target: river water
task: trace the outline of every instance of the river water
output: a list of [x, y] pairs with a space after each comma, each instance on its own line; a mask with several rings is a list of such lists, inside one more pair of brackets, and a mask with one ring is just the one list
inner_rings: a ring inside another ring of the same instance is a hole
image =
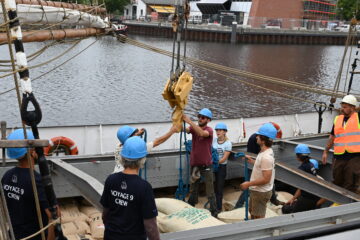
[[[169, 75], [171, 58], [118, 42], [115, 38], [108, 36], [100, 39], [88, 49], [74, 59], [33, 82], [33, 90], [42, 108], [43, 114], [42, 126], [107, 124], [169, 121], [171, 117], [171, 109], [162, 98], [161, 93]], [[319, 86], [330, 88], [334, 85], [344, 47], [340, 46], [281, 45], [237, 44], [201, 42], [188, 42], [187, 55], [196, 58], [251, 72], [308, 84], [315, 87]], [[195, 80], [186, 111], [190, 116], [196, 116], [196, 111], [204, 107], [211, 108], [216, 119], [276, 115], [315, 111], [311, 103], [285, 98], [262, 89], [255, 88], [202, 69], [196, 66], [188, 65], [187, 69], [193, 74]], [[0, 95], [0, 120], [6, 120], [9, 126], [20, 126], [20, 118], [15, 91]], [[66, 55], [44, 66], [29, 70], [32, 79], [50, 70], [77, 53], [97, 39], [89, 38], [81, 42]], [[266, 83], [261, 83], [250, 79], [238, 78], [304, 99], [329, 102], [329, 97]], [[30, 62], [29, 66], [42, 63], [60, 54], [71, 46], [70, 42], [54, 46], [46, 50], [42, 55]], [[137, 36], [129, 36], [139, 41], [167, 50], [172, 50], [172, 39]], [[0, 79], [0, 93], [14, 87], [12, 76]], [[47, 43], [26, 43], [24, 49], [29, 55], [42, 47]], [[7, 44], [0, 47], [0, 60], [9, 59]], [[356, 76], [353, 89], [360, 90], [360, 85]], [[0, 75], [6, 74], [0, 71]]]

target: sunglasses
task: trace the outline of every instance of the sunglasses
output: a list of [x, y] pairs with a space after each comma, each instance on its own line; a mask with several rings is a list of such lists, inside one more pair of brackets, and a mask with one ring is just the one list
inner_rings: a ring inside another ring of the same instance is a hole
[[198, 119], [208, 119], [208, 118], [202, 115], [198, 115]]

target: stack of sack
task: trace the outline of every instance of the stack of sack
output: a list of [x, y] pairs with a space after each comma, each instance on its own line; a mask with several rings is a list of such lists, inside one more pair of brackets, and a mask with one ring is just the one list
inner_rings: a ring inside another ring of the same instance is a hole
[[225, 223], [211, 216], [211, 214], [208, 210], [195, 208], [188, 204], [182, 201], [170, 198], [157, 198], [155, 200], [156, 204], [159, 214], [157, 218], [158, 225], [160, 232], [164, 233], [182, 231], [201, 228], [222, 225], [226, 224]]
[[103, 240], [104, 236], [104, 230], [105, 228], [102, 219], [102, 213], [94, 207], [89, 204], [90, 203], [85, 203], [79, 208], [75, 201], [62, 203], [60, 207], [61, 211], [61, 224], [64, 235], [70, 240], [80, 240], [84, 239], [95, 240]]
[[[245, 207], [241, 207], [243, 208], [239, 208], [229, 211], [222, 212], [218, 214], [218, 219], [226, 223], [234, 223], [242, 221], [246, 220], [245, 219]], [[278, 214], [269, 208], [267, 208], [265, 218], [268, 218], [278, 216]], [[250, 220], [250, 213], [248, 213], [248, 217]]]

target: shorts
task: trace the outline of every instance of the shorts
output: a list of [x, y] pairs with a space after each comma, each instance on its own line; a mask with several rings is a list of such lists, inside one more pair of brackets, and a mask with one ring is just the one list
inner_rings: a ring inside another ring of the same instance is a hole
[[252, 216], [260, 217], [264, 217], [266, 215], [266, 211], [267, 203], [270, 199], [272, 195], [272, 191], [265, 192], [261, 192], [255, 191], [250, 190], [250, 194], [249, 211]]

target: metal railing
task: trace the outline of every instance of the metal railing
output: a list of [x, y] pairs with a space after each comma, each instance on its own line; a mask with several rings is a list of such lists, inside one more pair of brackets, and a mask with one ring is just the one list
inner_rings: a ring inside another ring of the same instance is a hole
[[[283, 30], [306, 31], [315, 31], [338, 32], [348, 32], [350, 26], [348, 22], [337, 20], [316, 20], [306, 19], [284, 18], [251, 17], [246, 17], [238, 20], [238, 28], [255, 29], [262, 29]], [[202, 18], [194, 18], [190, 17], [189, 22], [189, 27], [214, 28], [223, 28], [225, 29], [231, 25], [231, 21], [222, 22], [222, 18], [217, 15], [203, 15]], [[154, 24], [165, 26], [171, 23], [171, 17], [167, 16], [160, 16], [156, 17], [148, 15], [135, 18], [132, 16], [122, 16], [123, 22]]]

